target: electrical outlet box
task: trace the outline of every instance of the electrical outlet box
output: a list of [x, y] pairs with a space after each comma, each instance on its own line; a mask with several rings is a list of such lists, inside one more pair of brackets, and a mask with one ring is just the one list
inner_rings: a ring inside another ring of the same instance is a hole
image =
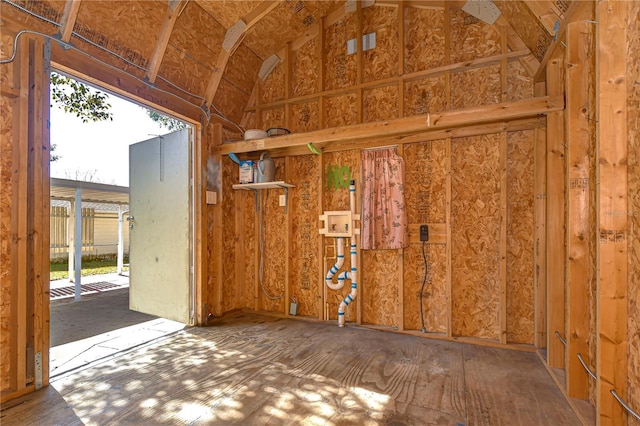
[[428, 225], [424, 224], [426, 225], [420, 225], [420, 241], [428, 241], [429, 237]]
[[286, 195], [282, 194], [283, 195], [279, 195], [279, 206], [284, 207], [286, 206]]
[[206, 191], [206, 204], [211, 205], [215, 205], [217, 202], [217, 193], [214, 191]]

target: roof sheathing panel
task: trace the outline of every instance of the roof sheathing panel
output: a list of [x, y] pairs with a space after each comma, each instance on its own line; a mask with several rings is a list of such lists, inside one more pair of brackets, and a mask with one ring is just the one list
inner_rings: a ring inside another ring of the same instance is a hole
[[[58, 32], [59, 26], [48, 23], [41, 19], [36, 18], [5, 2], [0, 2], [0, 18], [7, 19], [22, 24], [27, 28], [49, 34], [54, 34]], [[41, 16], [49, 20], [59, 24], [61, 19], [64, 2], [50, 2], [46, 1], [36, 2], [29, 2], [21, 0], [13, 0], [14, 3], [28, 10], [34, 14]]]
[[526, 5], [522, 1], [504, 0], [496, 0], [495, 3], [507, 20], [518, 34], [522, 40], [536, 58], [540, 61], [542, 61], [552, 41], [552, 37], [537, 19]]
[[[159, 74], [160, 76], [181, 88], [201, 97], [204, 95], [209, 76], [211, 72], [209, 68], [205, 67], [196, 61], [190, 56], [170, 45], [166, 48]], [[203, 99], [201, 98], [199, 104]], [[170, 91], [175, 92], [175, 90]]]
[[192, 60], [209, 69], [213, 70], [220, 52], [226, 29], [207, 12], [197, 4], [193, 2], [189, 2], [184, 10], [177, 20], [168, 44]]
[[280, 4], [275, 9], [260, 20], [248, 33], [244, 41], [247, 46], [263, 59], [278, 51], [290, 42], [300, 37], [323, 17], [327, 15], [336, 8], [339, 2], [333, 1], [304, 2], [300, 1], [288, 1]]
[[235, 52], [229, 59], [223, 78], [232, 83], [245, 93], [251, 93], [258, 77], [258, 72], [262, 63], [261, 59], [251, 50], [246, 45], [241, 44]]
[[158, 0], [130, 1], [112, 0], [114, 1], [83, 1], [80, 6], [75, 26], [74, 32], [146, 69], [156, 44], [156, 39], [163, 22], [167, 7], [167, 2]]
[[230, 28], [232, 26], [239, 20], [246, 16], [253, 10], [260, 5], [261, 1], [229, 0], [208, 1], [196, 0], [196, 3], [205, 10], [212, 16], [226, 29]]

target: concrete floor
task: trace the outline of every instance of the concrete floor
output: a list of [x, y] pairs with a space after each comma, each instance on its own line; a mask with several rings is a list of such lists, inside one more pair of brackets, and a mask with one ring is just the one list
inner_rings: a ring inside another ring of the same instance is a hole
[[[120, 284], [114, 290], [83, 294], [81, 302], [75, 302], [73, 297], [51, 301], [51, 325], [50, 374], [52, 379], [63, 374], [83, 368], [91, 364], [112, 358], [133, 348], [160, 338], [184, 328], [184, 324], [129, 310], [129, 295], [128, 278], [114, 274], [87, 278], [86, 283], [106, 282]], [[66, 279], [59, 282], [52, 282], [52, 288], [72, 285]]]

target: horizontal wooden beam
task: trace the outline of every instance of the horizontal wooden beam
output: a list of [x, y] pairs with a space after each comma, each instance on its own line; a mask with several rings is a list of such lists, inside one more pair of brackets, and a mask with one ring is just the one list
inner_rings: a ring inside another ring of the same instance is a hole
[[221, 154], [250, 152], [262, 150], [305, 146], [310, 142], [319, 147], [332, 143], [346, 143], [371, 138], [379, 138], [432, 132], [461, 127], [526, 118], [564, 109], [564, 100], [562, 96], [556, 97], [542, 97], [512, 102], [502, 103], [444, 112], [371, 123], [359, 124], [298, 134], [292, 134], [278, 137], [230, 143], [219, 146], [217, 153]]

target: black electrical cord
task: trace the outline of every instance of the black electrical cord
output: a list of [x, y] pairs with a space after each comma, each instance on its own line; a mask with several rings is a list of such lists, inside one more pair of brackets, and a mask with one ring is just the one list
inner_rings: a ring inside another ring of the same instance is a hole
[[426, 333], [426, 330], [424, 321], [423, 298], [424, 293], [425, 285], [427, 281], [428, 269], [428, 264], [426, 255], [425, 250], [425, 246], [426, 242], [422, 240], [422, 252], [424, 263], [424, 269], [425, 271], [420, 293], [420, 310], [421, 320], [422, 330], [421, 328], [422, 333]]

